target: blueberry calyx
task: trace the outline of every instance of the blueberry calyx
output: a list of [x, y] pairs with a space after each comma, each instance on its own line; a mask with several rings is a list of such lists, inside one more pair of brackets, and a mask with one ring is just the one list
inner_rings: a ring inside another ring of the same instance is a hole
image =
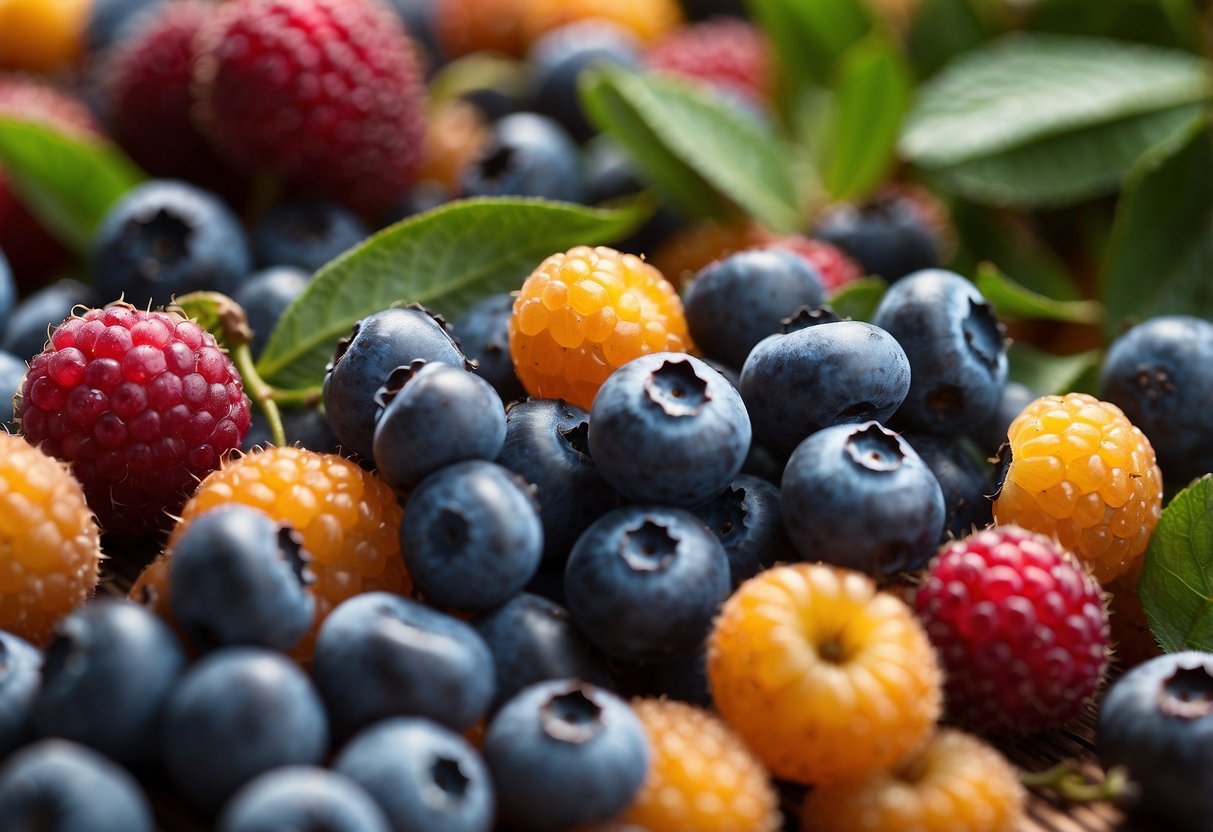
[[658, 572], [667, 568], [673, 561], [677, 553], [678, 541], [670, 532], [668, 528], [652, 520], [645, 520], [640, 526], [630, 529], [623, 535], [620, 546], [620, 555], [632, 570], [639, 572]]
[[583, 685], [579, 685], [573, 689], [554, 695], [542, 706], [540, 723], [544, 732], [554, 740], [575, 744], [582, 744], [590, 741], [603, 730], [602, 715], [602, 708], [590, 698], [588, 689]]
[[962, 328], [966, 345], [975, 357], [990, 370], [996, 370], [1002, 345], [1005, 328], [997, 319], [988, 304], [969, 299], [969, 313], [962, 322]]
[[900, 467], [905, 457], [900, 447], [896, 436], [882, 429], [878, 423], [873, 422], [866, 427], [857, 431], [845, 441], [846, 453], [856, 465], [873, 472], [891, 472]]
[[175, 264], [188, 256], [189, 240], [193, 233], [190, 226], [160, 207], [154, 214], [146, 218], [132, 217], [125, 226], [123, 235], [126, 241], [143, 249], [144, 256], [140, 258], [138, 266], [141, 275], [151, 280], [158, 278], [165, 267]]
[[326, 365], [326, 372], [331, 372], [346, 353], [360, 331], [361, 325], [361, 321], [357, 321], [353, 326], [349, 334], [338, 340], [333, 357], [330, 362]]
[[691, 362], [680, 360], [668, 360], [650, 374], [645, 383], [645, 391], [649, 400], [658, 406], [669, 416], [677, 418], [697, 415], [702, 411], [711, 397], [708, 392], [708, 382], [698, 376]]
[[1152, 366], [1142, 365], [1138, 369], [1136, 380], [1137, 385], [1142, 388], [1151, 402], [1158, 402], [1176, 390], [1176, 385], [1165, 368], [1156, 365]]
[[1186, 720], [1195, 720], [1213, 714], [1213, 667], [1207, 662], [1194, 667], [1179, 667], [1163, 682], [1158, 697], [1159, 709], [1163, 714]]
[[458, 800], [464, 797], [471, 782], [470, 778], [464, 773], [458, 760], [450, 757], [439, 756], [430, 767], [430, 772], [433, 784], [440, 790], [444, 797], [452, 798]]
[[735, 487], [728, 490], [729, 499], [724, 505], [726, 516], [719, 518], [719, 522], [714, 526], [714, 530], [722, 539], [726, 537], [737, 527], [745, 525], [745, 519], [750, 510], [745, 502], [747, 495], [745, 487]]
[[850, 320], [850, 318], [840, 315], [830, 305], [825, 305], [818, 307], [800, 306], [789, 316], [780, 320], [780, 334], [787, 334], [821, 324], [840, 322]]
[[591, 456], [588, 441], [589, 423], [585, 420], [580, 420], [575, 426], [558, 429], [559, 435], [572, 450], [589, 460]]
[[398, 366], [390, 372], [385, 382], [376, 392], [374, 396], [375, 403], [381, 408], [386, 408], [391, 402], [416, 375], [427, 362], [423, 359], [416, 359], [409, 364]]

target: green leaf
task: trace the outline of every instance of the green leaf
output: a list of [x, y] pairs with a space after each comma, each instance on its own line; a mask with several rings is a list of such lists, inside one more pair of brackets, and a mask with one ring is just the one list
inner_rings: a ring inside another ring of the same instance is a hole
[[846, 284], [832, 295], [826, 302], [839, 314], [860, 321], [870, 321], [888, 286], [886, 282], [878, 277], [865, 277]]
[[909, 106], [911, 91], [910, 71], [896, 46], [886, 37], [873, 36], [850, 49], [842, 59], [835, 88], [837, 99], [834, 127], [824, 168], [824, 178], [828, 191], [837, 201], [861, 199], [882, 182], [895, 162], [895, 149], [902, 120]]
[[1176, 495], [1163, 511], [1146, 552], [1139, 588], [1140, 597], [1151, 631], [1161, 647], [1168, 652], [1187, 650], [1213, 651], [1213, 477], [1206, 475]]
[[603, 67], [581, 75], [582, 106], [598, 128], [608, 133], [629, 153], [651, 181], [689, 213], [718, 217], [728, 217], [732, 204], [774, 231], [789, 232], [799, 227], [803, 218], [790, 160], [780, 140], [754, 118], [739, 113], [724, 100], [679, 80], [640, 74], [616, 67]]
[[1209, 81], [1203, 61], [1186, 52], [1102, 39], [1018, 33], [963, 55], [922, 88], [903, 130], [899, 149], [907, 160], [936, 173], [960, 193], [978, 201], [1033, 207], [1067, 205], [1116, 189], [1136, 158], [1173, 134], [1194, 117], [1208, 99]]
[[1039, 394], [1062, 394], [1070, 392], [1094, 392], [1092, 388], [1096, 382], [1095, 375], [1102, 359], [1102, 351], [1097, 349], [1064, 356], [1050, 354], [1022, 343], [1011, 343], [1008, 349], [1009, 379], [1023, 384]]
[[526, 275], [548, 255], [577, 245], [606, 242], [624, 236], [645, 220], [652, 208], [646, 201], [606, 211], [535, 199], [508, 198], [461, 200], [391, 226], [322, 267], [280, 319], [256, 367], [261, 377], [276, 387], [297, 389], [320, 384], [336, 343], [360, 318], [393, 305], [418, 302], [451, 318], [488, 294], [517, 289]]
[[19, 199], [60, 241], [80, 254], [87, 252], [97, 226], [109, 208], [128, 190], [147, 177], [116, 147], [106, 142], [64, 135], [41, 124], [0, 116], [0, 164]]
[[1083, 324], [1098, 324], [1102, 319], [1103, 310], [1100, 302], [1087, 300], [1057, 300], [1032, 291], [1010, 279], [994, 265], [987, 262], [980, 265], [975, 280], [975, 284], [1000, 317], [1010, 319], [1032, 319], [1049, 320]]
[[909, 55], [920, 77], [929, 77], [956, 56], [975, 47], [994, 36], [1000, 29], [1001, 20], [996, 19], [995, 11], [1003, 12], [1001, 5], [991, 9], [991, 4], [982, 0], [922, 0], [915, 11], [908, 39]]
[[982, 262], [993, 261], [1017, 283], [1035, 292], [1060, 300], [1078, 300], [1081, 294], [1066, 265], [1056, 253], [1043, 242], [1031, 216], [957, 199], [950, 207], [950, 215], [959, 240], [958, 250], [951, 265], [954, 271], [963, 274], [975, 274]]
[[863, 0], [747, 0], [750, 16], [761, 26], [773, 44], [779, 59], [782, 79], [795, 89], [809, 82], [824, 84], [832, 77], [837, 62], [846, 50], [866, 36], [873, 26], [873, 17]]
[[1176, 313], [1213, 317], [1213, 128], [1207, 123], [1195, 123], [1184, 133], [1146, 155], [1132, 171], [1119, 204], [1109, 247], [1103, 282], [1103, 299], [1107, 310], [1106, 323], [1109, 334], [1115, 333], [1126, 320]]

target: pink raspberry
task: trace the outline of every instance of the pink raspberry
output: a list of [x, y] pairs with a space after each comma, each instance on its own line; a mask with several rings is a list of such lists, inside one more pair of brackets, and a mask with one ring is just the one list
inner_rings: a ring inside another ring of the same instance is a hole
[[1030, 732], [1055, 726], [1077, 715], [1088, 698], [1098, 689], [1109, 659], [1109, 620], [1099, 585], [1068, 551], [1052, 540], [1013, 526], [997, 526], [944, 546], [932, 562], [916, 596], [916, 610], [945, 667], [945, 697], [951, 717], [973, 728]]
[[769, 52], [767, 40], [754, 25], [736, 18], [723, 17], [679, 28], [652, 45], [647, 58], [648, 66], [657, 71], [705, 83], [715, 88], [738, 93], [755, 102], [768, 101], [771, 86]]
[[32, 360], [16, 407], [25, 439], [48, 454], [69, 463], [103, 529], [124, 534], [168, 526], [168, 512], [179, 509], [201, 478], [217, 468], [226, 453], [239, 446], [250, 425], [250, 404], [235, 366], [209, 333], [177, 313], [138, 310], [124, 303], [69, 318], [55, 329], [46, 348]]
[[840, 249], [832, 244], [798, 235], [787, 235], [764, 244], [763, 247], [784, 249], [797, 254], [818, 270], [822, 277], [824, 288], [829, 296], [844, 286], [864, 276], [860, 265]]

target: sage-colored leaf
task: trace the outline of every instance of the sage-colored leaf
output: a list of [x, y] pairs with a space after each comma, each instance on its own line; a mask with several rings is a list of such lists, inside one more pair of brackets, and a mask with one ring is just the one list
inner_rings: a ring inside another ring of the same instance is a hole
[[1041, 394], [1061, 395], [1071, 392], [1081, 392], [1094, 393], [1097, 382], [1097, 372], [1103, 357], [1102, 350], [1095, 349], [1071, 355], [1054, 355], [1022, 343], [1011, 343], [1007, 351], [1010, 380], [1016, 381]]
[[888, 286], [886, 282], [878, 277], [870, 276], [853, 281], [845, 285], [835, 292], [826, 302], [832, 308], [841, 315], [858, 321], [870, 321]]
[[1085, 324], [1098, 324], [1102, 319], [1103, 310], [1100, 302], [1087, 300], [1057, 300], [1035, 292], [1013, 281], [991, 263], [982, 263], [977, 272], [975, 284], [1000, 317], [1010, 319], [1025, 319], [1048, 320]]
[[1140, 597], [1152, 633], [1162, 648], [1168, 652], [1187, 650], [1213, 651], [1213, 477], [1206, 475], [1176, 495], [1164, 509], [1146, 552], [1139, 588]]

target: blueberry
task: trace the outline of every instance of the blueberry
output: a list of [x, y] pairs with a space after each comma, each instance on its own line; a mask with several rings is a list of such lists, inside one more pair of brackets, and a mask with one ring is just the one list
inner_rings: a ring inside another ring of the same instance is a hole
[[325, 701], [336, 735], [343, 737], [375, 721], [397, 715], [426, 716], [461, 732], [471, 726], [486, 710], [492, 698], [494, 673], [491, 652], [467, 623], [413, 601], [383, 591], [358, 595], [337, 606], [321, 626], [314, 651], [313, 677]]
[[105, 214], [95, 235], [91, 255], [91, 271], [102, 302], [116, 301], [120, 296], [137, 307], [167, 304], [173, 297], [202, 289], [232, 295], [252, 268], [248, 244], [239, 220], [217, 195], [177, 180], [154, 180], [132, 188]]
[[941, 487], [928, 467], [906, 441], [874, 421], [861, 425], [839, 425], [824, 429], [807, 438], [789, 458], [782, 481], [781, 494], [784, 523], [793, 544], [803, 557], [888, 577], [921, 567], [934, 551], [944, 528], [945, 508]]
[[373, 456], [373, 436], [376, 417], [379, 409], [374, 397], [396, 367], [405, 366], [418, 359], [464, 366], [464, 357], [442, 322], [417, 305], [403, 308], [392, 308], [373, 314], [356, 323], [350, 336], [339, 343], [324, 379], [323, 393], [325, 410], [335, 435], [345, 447], [368, 459]]
[[727, 379], [695, 357], [676, 353], [655, 353], [635, 359], [615, 371], [600, 388], [591, 410], [589, 438], [591, 453], [604, 478], [628, 499], [689, 507], [695, 506], [720, 493], [740, 470], [750, 446], [751, 424], [741, 397]]
[[483, 611], [504, 603], [522, 590], [538, 570], [543, 550], [542, 526], [535, 501], [525, 482], [509, 470], [490, 462], [471, 461], [449, 466], [422, 481], [409, 496], [400, 527], [400, 541], [405, 563], [417, 588], [436, 605], [467, 611]]
[[585, 141], [597, 132], [581, 110], [578, 79], [585, 70], [598, 66], [611, 65], [634, 69], [639, 67], [641, 46], [633, 34], [619, 25], [600, 19], [590, 19], [562, 26], [547, 32], [533, 44], [528, 55], [527, 65], [531, 74], [532, 104], [536, 110], [557, 120], [577, 141]]
[[92, 289], [74, 280], [62, 279], [29, 295], [15, 307], [0, 337], [0, 349], [28, 361], [42, 351], [48, 339], [48, 330], [68, 317], [76, 305], [96, 306], [97, 302]]
[[911, 385], [911, 367], [905, 352], [892, 335], [875, 325], [856, 321], [837, 321], [794, 330], [786, 334], [769, 336], [753, 348], [741, 372], [740, 390], [753, 422], [756, 440], [777, 453], [787, 454], [809, 435], [833, 425], [887, 420], [902, 403]]
[[461, 194], [466, 197], [487, 196], [530, 196], [570, 202], [583, 202], [584, 186], [578, 147], [564, 129], [552, 119], [533, 113], [513, 113], [496, 122], [488, 141], [476, 157], [463, 171], [460, 181]]
[[232, 295], [232, 299], [244, 309], [253, 335], [250, 347], [255, 358], [260, 356], [281, 316], [307, 285], [310, 277], [307, 273], [293, 266], [270, 267], [251, 275], [243, 285]]
[[489, 296], [471, 307], [451, 325], [452, 334], [466, 356], [478, 364], [474, 372], [491, 384], [504, 402], [511, 402], [525, 398], [526, 394], [516, 375], [509, 349], [508, 329], [513, 307], [513, 297], [509, 292]]
[[316, 607], [308, 586], [314, 578], [308, 568], [309, 555], [300, 547], [298, 534], [256, 509], [235, 503], [212, 509], [194, 518], [173, 547], [173, 555], [168, 562], [170, 608], [177, 623], [197, 646], [204, 650], [240, 644], [285, 651], [292, 649], [311, 627]]
[[583, 171], [585, 178], [587, 203], [593, 205], [635, 195], [644, 190], [645, 186], [631, 159], [609, 135], [601, 134], [589, 140], [583, 147], [582, 156]]
[[0, 351], [0, 430], [13, 421], [14, 413], [13, 400], [19, 391], [27, 369], [26, 361], [18, 358], [4, 351]]
[[132, 21], [137, 21], [145, 10], [152, 9], [166, 0], [96, 0], [90, 4], [85, 36], [89, 54], [97, 55], [121, 41], [123, 36], [129, 33]]
[[257, 223], [252, 233], [253, 260], [258, 267], [287, 266], [295, 267], [310, 275], [341, 254], [366, 239], [371, 233], [357, 216], [338, 203], [317, 199], [283, 203], [271, 210]]
[[590, 455], [588, 442], [589, 418], [586, 412], [561, 400], [531, 399], [514, 405], [508, 410], [505, 444], [496, 462], [519, 474], [536, 489], [545, 543], [545, 559], [552, 562], [562, 562], [581, 533], [591, 522], [618, 505], [618, 495], [603, 479]]
[[623, 700], [600, 688], [575, 680], [556, 680], [528, 687], [506, 703], [492, 720], [485, 738], [484, 754], [498, 791], [501, 814], [509, 825], [534, 832], [565, 829], [578, 824], [609, 818], [626, 807], [637, 793], [647, 773], [649, 758], [648, 740], [639, 719]]
[[40, 683], [40, 673], [43, 657], [39, 650], [13, 634], [0, 630], [0, 760], [24, 743], [31, 733], [30, 719]]
[[558, 604], [534, 594], [521, 593], [499, 608], [476, 619], [472, 623], [493, 654], [496, 677], [496, 691], [493, 707], [497, 707], [523, 689], [538, 682], [562, 678], [578, 678], [605, 685], [610, 676], [587, 638], [577, 629], [568, 611]]
[[504, 444], [506, 428], [505, 410], [500, 397], [488, 382], [461, 366], [418, 360], [394, 370], [376, 396], [383, 409], [377, 420], [373, 440], [374, 460], [380, 476], [397, 489], [409, 490], [430, 475], [456, 463], [469, 460], [494, 460]]
[[5, 830], [44, 830], [56, 832], [152, 832], [154, 825], [150, 804], [136, 780], [124, 769], [90, 749], [65, 740], [51, 739], [28, 746], [9, 757], [0, 768], [0, 820]]
[[732, 587], [780, 561], [791, 560], [793, 552], [783, 526], [779, 489], [768, 481], [740, 473], [721, 494], [695, 509], [693, 513], [718, 536], [728, 557]]
[[327, 832], [389, 832], [390, 828], [384, 814], [363, 788], [341, 774], [314, 767], [288, 766], [270, 771], [255, 778], [240, 789], [225, 806], [217, 826], [218, 832], [282, 832], [286, 830], [323, 830]]
[[917, 270], [934, 268], [941, 265], [940, 246], [935, 234], [923, 219], [921, 213], [911, 200], [901, 195], [880, 198], [865, 205], [840, 205], [826, 213], [815, 228], [814, 236], [838, 247], [859, 262], [867, 274], [881, 276], [891, 283]]
[[0, 331], [4, 331], [8, 319], [16, 304], [16, 287], [12, 270], [6, 258], [2, 249], [0, 249]]
[[492, 781], [480, 755], [462, 736], [436, 723], [421, 718], [393, 718], [378, 723], [360, 732], [344, 747], [334, 763], [335, 770], [359, 784], [375, 799], [385, 813], [393, 832], [487, 832], [494, 827], [495, 799]]
[[38, 735], [60, 737], [87, 745], [117, 761], [131, 763], [155, 759], [165, 705], [185, 669], [186, 657], [178, 638], [160, 618], [143, 606], [117, 599], [97, 599], [80, 608], [56, 624], [56, 636], [46, 648], [42, 672], [41, 690], [33, 709], [33, 725]]
[[192, 666], [171, 695], [161, 736], [163, 756], [167, 770], [178, 790], [201, 808], [215, 810], [246, 782], [271, 769], [291, 765], [316, 765], [323, 759], [329, 740], [323, 705], [305, 674], [283, 655], [259, 648], [233, 647], [209, 653]]
[[915, 451], [935, 476], [940, 486], [945, 506], [945, 518], [943, 539], [965, 537], [974, 530], [984, 528], [993, 523], [991, 495], [994, 491], [990, 466], [982, 463], [966, 441], [960, 438], [949, 438], [923, 434], [905, 433], [902, 437]]
[[1007, 440], [1008, 429], [1013, 420], [1033, 401], [1038, 397], [1037, 393], [1021, 383], [1008, 380], [999, 402], [992, 414], [968, 432], [983, 454], [992, 457]]
[[1140, 807], [1170, 820], [1177, 828], [1205, 832], [1213, 815], [1213, 653], [1189, 651], [1156, 657], [1130, 670], [1113, 685], [1101, 703], [1097, 727], [1097, 749], [1100, 762], [1106, 767], [1125, 766], [1140, 790]]
[[1132, 423], [1148, 437], [1157, 455], [1160, 467], [1169, 481], [1179, 484], [1213, 471], [1213, 430], [1207, 417], [1213, 406], [1213, 380], [1208, 373], [1213, 361], [1213, 323], [1200, 318], [1176, 315], [1155, 318], [1137, 325], [1116, 340], [1109, 349], [1101, 374], [1100, 397], [1119, 406]]
[[727, 597], [730, 587], [728, 558], [718, 538], [694, 515], [677, 508], [632, 506], [615, 510], [592, 524], [582, 535], [572, 551], [565, 571], [565, 588], [570, 612], [581, 630], [609, 656], [625, 659], [657, 658], [687, 652], [703, 642], [720, 603]]
[[[320, 453], [338, 453], [339, 443], [325, 414], [319, 407], [304, 407], [298, 408], [279, 408], [287, 442]], [[262, 412], [258, 410], [251, 415], [251, 426], [241, 445], [242, 450], [247, 452], [256, 447], [264, 447], [272, 443], [271, 430]]]
[[768, 336], [780, 332], [780, 322], [802, 306], [817, 307], [825, 300], [821, 275], [801, 257], [792, 252], [774, 249], [741, 251], [712, 263], [697, 273], [685, 293], [685, 308], [688, 327], [695, 344], [708, 356], [736, 368], [741, 368], [755, 345]]
[[895, 416], [895, 423], [905, 428], [943, 435], [959, 435], [987, 420], [998, 406], [1007, 380], [1008, 367], [1002, 326], [977, 288], [962, 276], [945, 270], [926, 270], [909, 275], [888, 289], [874, 314], [873, 322], [896, 338], [908, 358], [911, 371], [910, 389]]

